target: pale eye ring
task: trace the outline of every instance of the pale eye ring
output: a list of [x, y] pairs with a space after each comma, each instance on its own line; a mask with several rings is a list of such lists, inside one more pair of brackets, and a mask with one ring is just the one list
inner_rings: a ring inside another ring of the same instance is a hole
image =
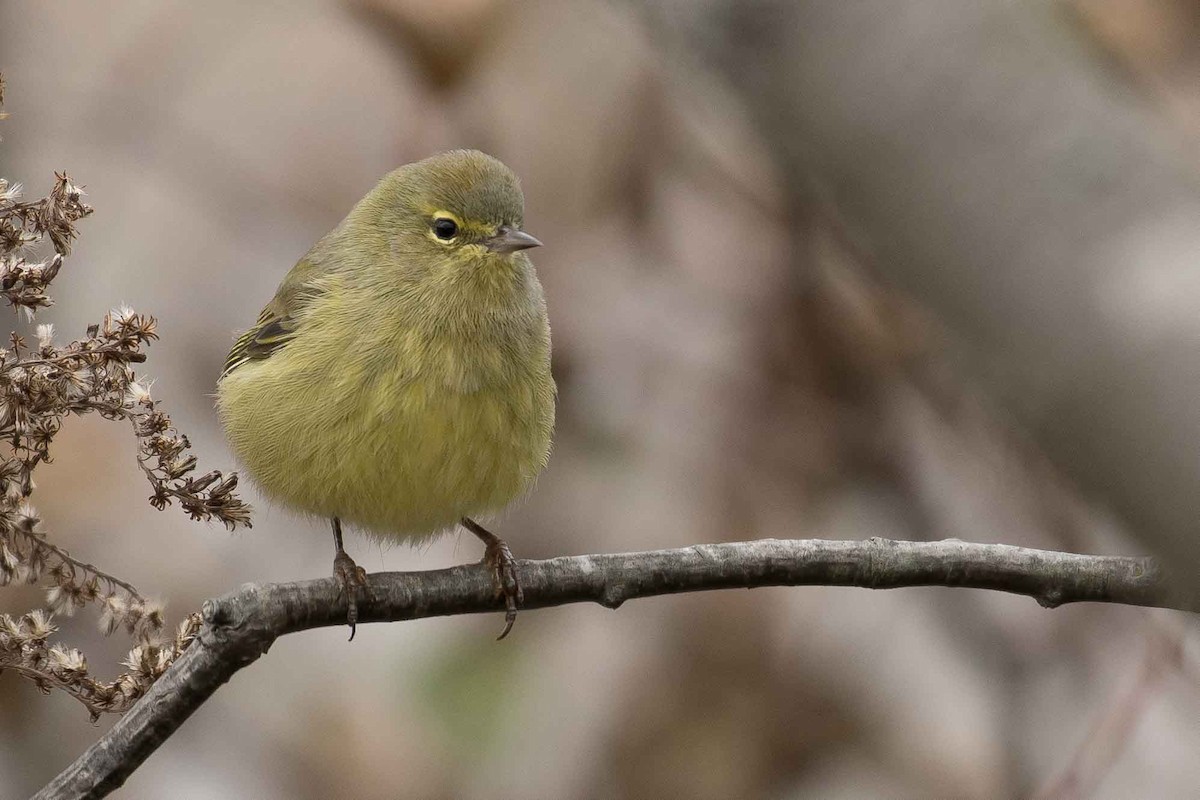
[[434, 220], [433, 227], [434, 232], [437, 237], [442, 240], [449, 240], [454, 238], [458, 232], [458, 225], [454, 220], [446, 218], [438, 218]]

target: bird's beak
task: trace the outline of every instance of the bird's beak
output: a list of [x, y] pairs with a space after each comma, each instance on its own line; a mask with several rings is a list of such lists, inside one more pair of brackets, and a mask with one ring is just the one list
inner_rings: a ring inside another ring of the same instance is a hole
[[487, 248], [494, 252], [506, 254], [525, 249], [541, 246], [542, 242], [531, 235], [521, 230], [502, 226], [495, 235], [486, 241]]

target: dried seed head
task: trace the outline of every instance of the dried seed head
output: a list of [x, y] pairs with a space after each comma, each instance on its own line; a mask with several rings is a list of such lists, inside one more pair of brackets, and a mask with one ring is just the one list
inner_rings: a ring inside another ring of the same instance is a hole
[[[166, 624], [162, 605], [145, 600], [134, 587], [73, 557], [47, 540], [30, 498], [36, 487], [33, 474], [38, 465], [50, 461], [53, 440], [68, 417], [91, 412], [130, 424], [138, 441], [137, 463], [152, 485], [152, 504], [161, 508], [176, 502], [194, 519], [218, 519], [230, 528], [249, 523], [250, 509], [235, 495], [236, 476], [213, 472], [196, 479], [197, 462], [186, 436], [178, 432], [151, 396], [151, 383], [133, 372], [132, 365], [146, 361], [145, 347], [157, 337], [157, 320], [123, 305], [109, 312], [100, 323], [88, 325], [82, 339], [58, 344], [52, 324], [37, 325], [34, 350], [14, 331], [0, 350], [0, 438], [9, 448], [0, 454], [0, 587], [14, 582], [43, 583], [50, 611], [68, 614], [93, 602], [100, 606], [99, 625], [107, 635], [123, 628], [140, 641], [127, 660], [131, 671], [108, 684], [90, 679], [83, 654], [71, 647], [46, 641], [56, 630], [51, 613], [40, 609], [18, 617], [0, 616], [0, 670], [13, 666], [43, 691], [61, 687], [83, 702], [91, 715], [127, 709], [193, 640], [200, 625], [198, 616], [188, 616], [169, 643], [159, 645]], [[0, 177], [0, 298], [31, 320], [39, 310], [52, 305], [49, 286], [60, 274], [81, 220], [91, 213], [83, 189], [65, 174], [58, 174], [48, 196], [23, 202], [21, 185]], [[28, 255], [49, 242], [55, 254], [44, 262], [30, 261]]]
[[144, 384], [138, 381], [131, 381], [128, 385], [126, 395], [126, 401], [129, 406], [137, 406], [146, 405], [151, 399], [150, 389], [152, 385], [152, 381], [147, 380]]
[[59, 673], [65, 679], [86, 675], [88, 670], [86, 659], [78, 649], [69, 648], [57, 643], [49, 649], [50, 670]]
[[31, 640], [44, 640], [58, 629], [54, 624], [52, 615], [42, 609], [35, 609], [25, 614], [21, 619], [21, 628]]

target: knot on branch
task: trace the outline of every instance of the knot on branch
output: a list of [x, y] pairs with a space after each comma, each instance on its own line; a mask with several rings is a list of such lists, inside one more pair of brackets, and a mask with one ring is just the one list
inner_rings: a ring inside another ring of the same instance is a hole
[[867, 541], [863, 566], [861, 571], [859, 585], [865, 588], [879, 588], [887, 571], [887, 565], [890, 561], [890, 551], [898, 545], [895, 541], [887, 538], [879, 537], [870, 537]]
[[606, 583], [599, 600], [601, 605], [609, 609], [616, 610], [624, 603], [627, 598], [623, 582], [615, 581]]
[[1034, 597], [1039, 605], [1045, 608], [1055, 608], [1061, 605], [1064, 601], [1064, 594], [1059, 588], [1050, 588]]

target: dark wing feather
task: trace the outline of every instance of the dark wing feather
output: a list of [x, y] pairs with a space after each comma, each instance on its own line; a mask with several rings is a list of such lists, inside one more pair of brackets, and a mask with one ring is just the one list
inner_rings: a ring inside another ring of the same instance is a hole
[[294, 338], [297, 330], [296, 314], [317, 294], [309, 281], [316, 276], [316, 270], [308, 260], [301, 260], [295, 267], [276, 295], [261, 313], [255, 325], [237, 339], [226, 359], [220, 377], [224, 378], [247, 361], [266, 359]]
[[226, 359], [221, 374], [222, 379], [246, 361], [265, 359], [293, 338], [295, 334], [295, 325], [289, 316], [277, 316], [272, 306], [268, 306], [260, 316], [258, 322], [237, 339]]

